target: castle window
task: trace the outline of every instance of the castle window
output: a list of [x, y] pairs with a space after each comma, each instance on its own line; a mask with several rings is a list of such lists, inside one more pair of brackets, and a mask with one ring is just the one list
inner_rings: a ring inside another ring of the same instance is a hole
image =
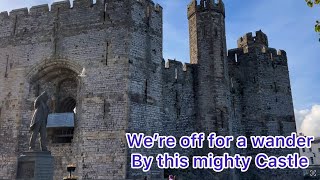
[[233, 82], [233, 78], [232, 77], [230, 81], [231, 83], [231, 88], [235, 87], [234, 86]]
[[238, 56], [239, 55], [235, 54], [235, 62], [238, 62]]
[[310, 157], [311, 164], [313, 165], [314, 163], [314, 158], [312, 157]]
[[175, 79], [178, 79], [178, 71], [176, 67], [175, 70]]
[[60, 107], [59, 112], [62, 113], [69, 113], [74, 112], [74, 110], [76, 107], [76, 100], [71, 97], [67, 97], [69, 98], [65, 98], [60, 104]]
[[305, 152], [305, 148], [302, 148], [302, 152]]
[[309, 148], [309, 152], [312, 152], [312, 148]]
[[1, 126], [1, 121], [2, 117], [1, 119], [2, 112], [2, 108], [0, 108], [0, 128]]
[[220, 111], [220, 116], [221, 124], [221, 128], [224, 128], [224, 112], [222, 111]]
[[203, 37], [207, 36], [206, 35], [206, 26], [204, 24], [202, 29]]
[[274, 90], [277, 94], [278, 90], [278, 87], [276, 82], [274, 82]]
[[106, 52], [105, 57], [106, 55], [105, 60], [105, 64], [107, 67], [108, 63], [108, 59], [110, 47], [110, 43], [108, 42], [106, 42]]
[[5, 72], [5, 76], [3, 77], [7, 78], [8, 76], [8, 69], [9, 59], [9, 55], [7, 55], [6, 66]]
[[[318, 148], [318, 151], [320, 153], [320, 148]], [[1, 109], [0, 109], [1, 110]], [[0, 111], [1, 112], [1, 111]]]
[[145, 93], [144, 91], [145, 95], [145, 101], [147, 104], [148, 94], [148, 81], [146, 78], [145, 83]]

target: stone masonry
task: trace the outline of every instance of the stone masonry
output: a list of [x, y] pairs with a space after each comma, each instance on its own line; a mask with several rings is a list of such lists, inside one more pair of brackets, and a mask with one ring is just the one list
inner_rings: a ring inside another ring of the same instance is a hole
[[[137, 151], [147, 155], [155, 155], [166, 151], [171, 153], [179, 152], [183, 155], [189, 156], [209, 153], [205, 147], [202, 151], [175, 149], [168, 150], [151, 149], [129, 150], [126, 144], [125, 133], [130, 132], [144, 133], [150, 135], [157, 132], [163, 135], [174, 135], [178, 138], [196, 132], [215, 132], [221, 135], [244, 135], [248, 137], [252, 135], [287, 135], [296, 131], [286, 53], [269, 47], [267, 36], [261, 31], [256, 32], [255, 36], [249, 33], [239, 39], [238, 48], [227, 51], [225, 27], [225, 9], [222, 1], [204, 0], [193, 0], [188, 7], [188, 14], [190, 37], [190, 64], [172, 60], [165, 62], [163, 58], [162, 7], [154, 4], [151, 0], [97, 0], [94, 4], [93, 0], [74, 0], [72, 7], [70, 1], [55, 2], [51, 6], [43, 5], [0, 13], [0, 179], [15, 179], [17, 172], [17, 159], [23, 151], [28, 150], [28, 141], [30, 137], [28, 130], [33, 108], [33, 100], [45, 89], [52, 98], [52, 112], [64, 113], [76, 109], [72, 141], [63, 143], [49, 142], [49, 148], [55, 158], [54, 180], [60, 180], [66, 175], [65, 168], [70, 163], [76, 164], [78, 179], [122, 180], [145, 179], [160, 180], [172, 173], [183, 179], [294, 179], [300, 178], [300, 171], [273, 171], [252, 169], [246, 174], [235, 171], [227, 171], [218, 175], [208, 171], [180, 170], [160, 170], [154, 166], [149, 173], [130, 169], [130, 154]], [[233, 147], [229, 150], [215, 151], [218, 155], [226, 151], [232, 154], [255, 155], [259, 150], [240, 150]], [[296, 152], [296, 150], [260, 150], [275, 155], [281, 155]]]

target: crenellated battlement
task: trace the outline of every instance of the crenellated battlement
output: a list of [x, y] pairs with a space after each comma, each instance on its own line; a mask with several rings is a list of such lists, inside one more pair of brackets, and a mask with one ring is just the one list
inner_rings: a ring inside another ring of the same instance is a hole
[[168, 59], [164, 64], [164, 80], [167, 82], [180, 81], [178, 82], [184, 83], [193, 79], [193, 71], [194, 65], [192, 64], [187, 63], [183, 63], [179, 61]]
[[[51, 11], [54, 12], [63, 11], [68, 10], [72, 8], [71, 5], [70, 1], [68, 0], [64, 1], [54, 2], [51, 6]], [[76, 2], [73, 3], [77, 4]]]
[[[12, 17], [16, 18], [16, 16], [23, 16], [36, 15], [48, 13], [56, 13], [58, 12], [71, 10], [73, 11], [79, 9], [85, 9], [83, 8], [91, 9], [98, 6], [104, 8], [104, 0], [97, 0], [95, 4], [92, 0], [74, 0], [72, 4], [70, 0], [66, 0], [62, 1], [54, 2], [51, 5], [47, 4], [38, 5], [36, 6], [32, 6], [30, 9], [26, 8], [15, 9], [13, 10], [9, 13], [6, 11], [0, 13], [0, 21], [4, 19], [7, 19]], [[152, 8], [149, 10], [153, 10], [156, 12], [162, 13], [163, 9], [160, 4], [156, 4], [152, 1], [150, 0], [135, 0], [142, 5], [145, 5]], [[110, 3], [108, 0], [106, 3]]]
[[42, 5], [34, 6], [30, 8], [30, 10], [29, 14], [32, 15], [37, 15], [45, 13], [48, 13], [49, 11], [49, 6], [48, 4], [44, 4]]
[[[92, 0], [74, 0], [72, 4], [70, 0], [53, 2], [51, 5], [47, 4], [32, 6], [30, 9], [26, 8], [16, 9], [9, 12], [0, 12], [0, 38], [25, 37], [31, 36], [34, 40], [31, 41], [40, 41], [33, 38], [40, 38], [45, 39], [45, 41], [51, 38], [48, 33], [49, 32], [55, 33], [58, 31], [71, 34], [75, 34], [79, 32], [79, 28], [85, 31], [95, 27], [100, 29], [128, 24], [131, 20], [146, 24], [156, 32], [162, 27], [162, 7], [150, 0], [119, 1], [117, 0], [96, 0], [96, 3]], [[34, 36], [35, 34], [39, 34], [39, 36]], [[19, 43], [28, 43], [29, 41]]]
[[256, 36], [253, 36], [252, 33], [248, 33], [244, 36], [239, 39], [238, 42], [238, 48], [232, 49], [228, 51], [228, 58], [230, 62], [235, 62], [237, 65], [237, 63], [242, 61], [259, 60], [264, 60], [262, 61], [269, 60], [275, 62], [276, 62], [281, 65], [287, 65], [287, 55], [285, 51], [283, 50], [277, 50], [273, 48], [269, 48], [268, 45], [268, 39], [266, 34], [265, 34], [260, 30], [256, 32]]
[[186, 72], [194, 68], [192, 67], [195, 66], [189, 63], [183, 63], [179, 61], [175, 60], [168, 59], [165, 63], [165, 69], [178, 69], [184, 71], [182, 72]]
[[162, 13], [163, 11], [163, 9], [161, 5], [157, 3], [156, 5], [152, 0], [136, 0], [137, 2], [144, 6], [150, 7], [151, 9], [152, 10], [156, 12]]
[[238, 48], [242, 48], [250, 46], [260, 45], [268, 47], [268, 39], [267, 35], [260, 30], [258, 31], [256, 31], [256, 36], [253, 36], [252, 32], [248, 33], [242, 37], [239, 38], [237, 44], [238, 44]]
[[10, 16], [15, 16], [13, 17], [20, 16], [25, 16], [29, 14], [28, 8], [20, 8], [22, 9], [17, 9], [13, 10], [10, 12]]
[[0, 17], [0, 19], [8, 17], [15, 16], [23, 15], [23, 16], [39, 14], [48, 13], [52, 12], [53, 13], [66, 10], [82, 8], [91, 8], [98, 5], [103, 5], [103, 0], [99, 0], [95, 3], [94, 4], [92, 0], [74, 0], [73, 2], [73, 6], [71, 6], [71, 4], [70, 0], [65, 0], [63, 1], [53, 2], [49, 9], [49, 4], [45, 4], [34, 6], [31, 7], [30, 10], [27, 8], [16, 9], [12, 10], [8, 15], [8, 12], [1, 12]]
[[222, 0], [200, 0], [199, 4], [198, 1], [199, 0], [192, 0], [192, 1], [188, 6], [188, 18], [192, 17], [196, 12], [201, 12], [214, 11], [220, 13], [222, 13], [225, 17], [225, 9], [224, 4]]
[[[268, 60], [273, 61], [279, 63], [277, 64], [287, 65], [287, 55], [285, 51], [283, 50], [277, 50], [273, 48], [269, 48], [264, 46], [262, 47], [249, 47], [232, 49], [228, 51], [228, 60], [235, 63], [241, 63], [241, 61], [258, 60], [264, 60], [262, 61]], [[252, 57], [253, 54], [256, 54], [258, 58], [258, 59]]]

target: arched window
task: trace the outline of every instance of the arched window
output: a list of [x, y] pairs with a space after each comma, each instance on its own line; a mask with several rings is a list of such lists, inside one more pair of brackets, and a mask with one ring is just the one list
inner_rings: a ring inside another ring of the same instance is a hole
[[59, 113], [70, 113], [74, 112], [74, 111], [76, 107], [76, 101], [75, 99], [71, 97], [66, 97], [68, 98], [63, 99], [60, 104], [59, 107]]

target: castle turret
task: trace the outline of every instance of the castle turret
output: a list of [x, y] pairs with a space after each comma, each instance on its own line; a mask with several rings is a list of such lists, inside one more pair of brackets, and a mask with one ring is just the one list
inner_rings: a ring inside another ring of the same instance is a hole
[[199, 128], [207, 133], [210, 132], [216, 132], [223, 134], [227, 132], [228, 128], [228, 114], [229, 110], [228, 89], [228, 78], [226, 58], [225, 14], [224, 5], [222, 0], [216, 2], [212, 0], [201, 0], [199, 5], [196, 0], [193, 0], [188, 7], [189, 32], [190, 34], [190, 58], [191, 64], [195, 64], [197, 68], [195, 87], [196, 92], [197, 122], [201, 122]]
[[[230, 75], [231, 86], [232, 108], [234, 115], [235, 122], [231, 124], [238, 127], [233, 128], [233, 135], [243, 135], [247, 137], [254, 136], [290, 136], [292, 132], [296, 132], [293, 103], [291, 89], [288, 66], [287, 56], [285, 50], [277, 50], [268, 46], [268, 37], [259, 29], [253, 37], [253, 33], [248, 33], [238, 39], [238, 48], [229, 50], [228, 54], [229, 64], [228, 68]], [[272, 169], [262, 171], [252, 166], [245, 174], [240, 174], [240, 179], [252, 179], [254, 178], [263, 179], [268, 176], [271, 179], [299, 179], [300, 171], [289, 169], [279, 171]], [[260, 153], [265, 153], [269, 156], [285, 156], [288, 154], [298, 153], [296, 149], [253, 149], [250, 141], [246, 149], [236, 149], [236, 153], [241, 154], [245, 153], [254, 156]]]
[[260, 30], [256, 32], [256, 36], [253, 36], [251, 32], [249, 33], [248, 33], [242, 37], [239, 38], [237, 44], [238, 44], [238, 48], [245, 48], [251, 46], [261, 46], [268, 47], [268, 40], [267, 35]]

